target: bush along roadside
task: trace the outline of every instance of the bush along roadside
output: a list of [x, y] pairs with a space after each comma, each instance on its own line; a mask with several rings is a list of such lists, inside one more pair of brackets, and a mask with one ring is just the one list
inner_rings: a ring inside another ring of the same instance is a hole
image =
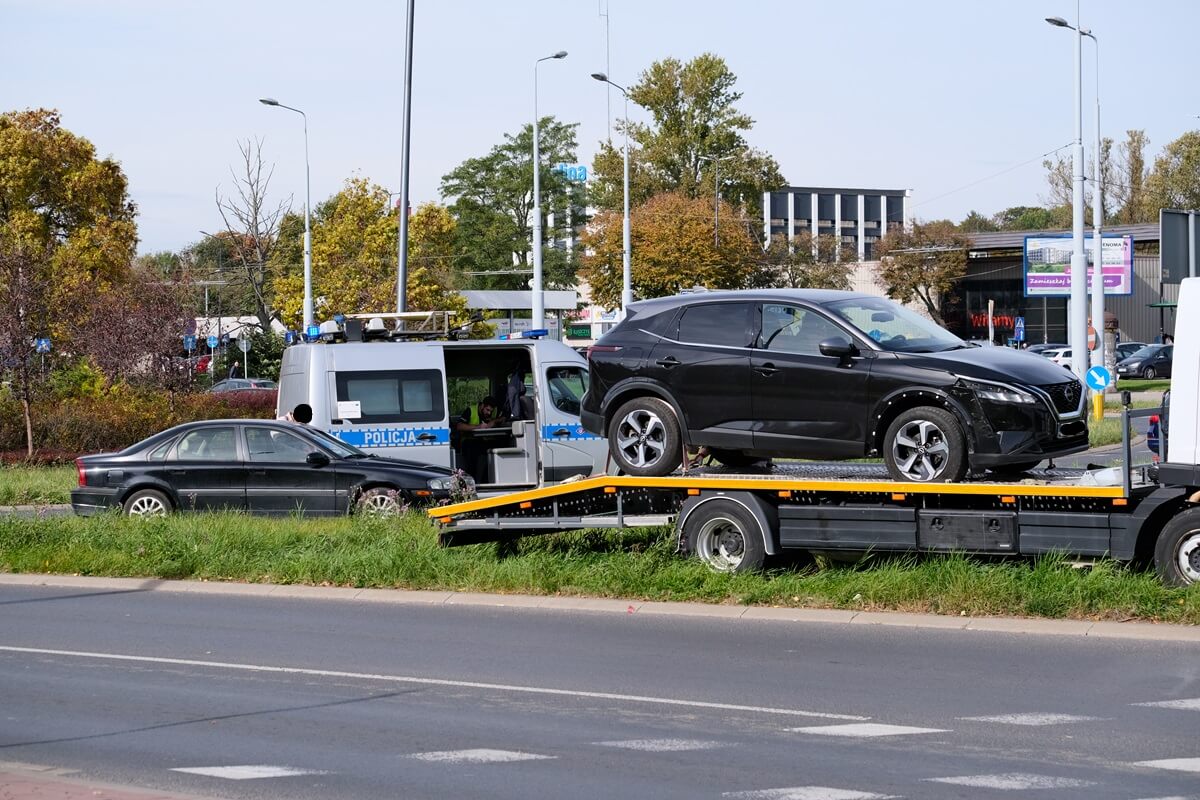
[[1152, 575], [1108, 562], [1077, 570], [1060, 557], [992, 562], [956, 555], [886, 559], [856, 567], [807, 563], [780, 565], [760, 574], [715, 574], [696, 561], [676, 556], [670, 529], [588, 531], [524, 539], [502, 547], [483, 545], [446, 549], [437, 547], [434, 527], [416, 512], [398, 519], [266, 519], [235, 514], [194, 514], [151, 520], [133, 520], [115, 515], [40, 520], [0, 518], [0, 571], [22, 572], [557, 595], [613, 597], [650, 600], [922, 612], [974, 616], [995, 615], [1200, 623], [1200, 584], [1184, 589], [1167, 589]]

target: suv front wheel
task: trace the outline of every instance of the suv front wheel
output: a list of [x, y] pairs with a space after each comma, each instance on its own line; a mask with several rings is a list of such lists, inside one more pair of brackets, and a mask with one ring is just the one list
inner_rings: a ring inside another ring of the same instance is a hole
[[894, 480], [908, 482], [952, 482], [961, 480], [967, 471], [966, 444], [964, 435], [955, 417], [944, 409], [923, 405], [901, 413], [890, 425], [884, 438], [884, 458], [889, 473]]
[[622, 404], [611, 419], [608, 430], [610, 452], [618, 467], [627, 474], [646, 477], [662, 477], [674, 472], [682, 463], [681, 434], [676, 416], [670, 405], [656, 397], [639, 397]]

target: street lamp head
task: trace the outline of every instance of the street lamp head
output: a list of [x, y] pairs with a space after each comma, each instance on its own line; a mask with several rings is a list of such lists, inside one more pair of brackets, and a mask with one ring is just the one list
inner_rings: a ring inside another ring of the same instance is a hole
[[1073, 28], [1066, 20], [1060, 17], [1048, 17], [1044, 20], [1050, 24], [1058, 27]]
[[567, 51], [559, 51], [550, 56], [555, 59], [562, 59], [568, 56]]
[[258, 101], [264, 105], [273, 106], [280, 106], [279, 101], [273, 98], [262, 98]]
[[592, 72], [591, 77], [596, 80], [603, 82], [608, 82], [608, 78], [606, 74], [601, 72], [593, 73]]

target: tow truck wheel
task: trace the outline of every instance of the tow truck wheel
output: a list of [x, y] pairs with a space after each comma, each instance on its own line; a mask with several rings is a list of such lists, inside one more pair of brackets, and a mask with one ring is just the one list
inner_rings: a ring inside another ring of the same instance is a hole
[[763, 530], [753, 515], [738, 503], [726, 500], [713, 500], [701, 505], [686, 518], [683, 528], [684, 540], [688, 552], [693, 554], [715, 572], [739, 573], [761, 569], [766, 556]]
[[884, 439], [884, 460], [889, 473], [894, 480], [905, 482], [953, 482], [961, 480], [967, 469], [965, 438], [956, 418], [946, 410], [930, 406], [921, 406], [902, 412], [889, 426]]
[[646, 477], [661, 477], [673, 473], [682, 463], [681, 434], [673, 409], [663, 400], [653, 397], [637, 397], [623, 404], [613, 416], [608, 429], [608, 438], [611, 455], [619, 468], [630, 475]]
[[1183, 587], [1200, 581], [1200, 507], [1182, 512], [1165, 525], [1158, 537], [1155, 549], [1155, 568], [1162, 582], [1170, 586]]

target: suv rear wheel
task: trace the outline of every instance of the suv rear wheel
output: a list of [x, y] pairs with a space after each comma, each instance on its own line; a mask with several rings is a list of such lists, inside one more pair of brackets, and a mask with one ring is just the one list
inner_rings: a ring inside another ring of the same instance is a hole
[[957, 421], [951, 413], [943, 409], [930, 406], [921, 406], [901, 413], [890, 425], [884, 438], [884, 458], [889, 473], [894, 480], [909, 482], [952, 482], [960, 480], [966, 473], [967, 466], [965, 438]]
[[655, 397], [639, 397], [622, 404], [609, 422], [608, 436], [610, 452], [619, 468], [631, 476], [660, 477], [672, 473], [682, 463], [681, 434], [675, 413], [667, 403]]

